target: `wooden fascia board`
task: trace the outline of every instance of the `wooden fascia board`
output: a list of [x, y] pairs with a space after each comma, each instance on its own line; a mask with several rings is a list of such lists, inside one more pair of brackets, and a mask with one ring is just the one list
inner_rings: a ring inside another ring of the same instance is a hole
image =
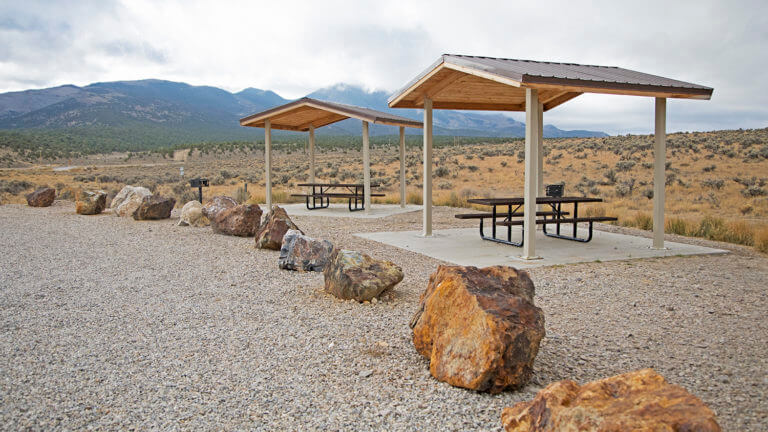
[[625, 95], [655, 97], [699, 99], [710, 100], [713, 89], [700, 89], [680, 87], [671, 88], [662, 86], [636, 85], [617, 83], [600, 82], [584, 83], [574, 80], [550, 79], [543, 77], [525, 78], [522, 86], [539, 89], [553, 89], [571, 92], [586, 93], [595, 93]]
[[429, 72], [406, 89], [402, 90], [400, 94], [394, 99], [388, 103], [389, 108], [394, 108], [399, 103], [407, 96], [408, 96], [432, 77], [446, 66], [444, 61]]
[[407, 127], [421, 129], [423, 128], [423, 124], [420, 122], [400, 122], [391, 120], [383, 119], [377, 119], [374, 123], [378, 124], [394, 126]]

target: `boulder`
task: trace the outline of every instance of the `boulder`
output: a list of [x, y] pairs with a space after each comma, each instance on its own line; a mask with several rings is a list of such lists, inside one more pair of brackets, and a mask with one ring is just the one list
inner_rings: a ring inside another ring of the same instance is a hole
[[146, 187], [136, 187], [128, 185], [123, 188], [113, 199], [110, 206], [116, 216], [124, 217], [132, 215], [140, 205], [144, 197], [152, 195], [152, 193]]
[[267, 249], [280, 250], [284, 236], [289, 229], [301, 231], [291, 220], [284, 209], [276, 205], [269, 210], [256, 235], [256, 247], [262, 249]]
[[334, 249], [323, 272], [325, 284], [325, 291], [332, 294], [341, 299], [354, 299], [360, 302], [369, 301], [393, 287], [403, 279], [403, 273], [400, 267], [389, 261], [375, 260], [369, 256], [356, 251], [339, 249]]
[[227, 196], [215, 196], [206, 202], [202, 209], [203, 215], [211, 221], [212, 221], [218, 213], [226, 209], [233, 208], [239, 204], [232, 198]]
[[534, 305], [534, 285], [527, 273], [511, 267], [497, 266], [483, 268], [441, 265], [431, 276], [426, 290], [421, 295], [419, 308], [410, 324], [413, 331], [413, 342], [417, 351], [430, 360], [430, 372], [437, 379], [459, 387], [495, 393], [525, 385], [532, 374], [534, 360], [545, 332], [543, 311]]
[[283, 238], [278, 261], [278, 265], [280, 269], [290, 270], [322, 272], [327, 264], [330, 256], [333, 251], [333, 246], [331, 242], [327, 240], [317, 240], [304, 235], [299, 230], [288, 230]]
[[178, 223], [179, 226], [188, 226], [201, 227], [208, 226], [210, 223], [207, 217], [202, 214], [203, 206], [197, 199], [186, 203], [182, 208], [179, 222]]
[[262, 211], [258, 205], [236, 205], [233, 207], [224, 209], [216, 213], [214, 217], [210, 221], [214, 232], [222, 234], [246, 237], [254, 236], [258, 229], [261, 218]]
[[107, 192], [100, 190], [98, 191], [83, 191], [76, 202], [76, 213], [83, 215], [91, 215], [100, 214], [106, 207]]
[[506, 431], [556, 431], [560, 430], [587, 431], [687, 431], [708, 432], [721, 430], [714, 414], [702, 401], [679, 386], [668, 384], [662, 376], [649, 368], [587, 383], [581, 386], [570, 380], [555, 382], [539, 392], [532, 401], [520, 402], [502, 411], [501, 420]]
[[173, 209], [175, 205], [175, 199], [158, 195], [150, 195], [143, 198], [138, 208], [134, 212], [132, 217], [136, 220], [154, 220], [170, 218]]
[[45, 188], [40, 188], [31, 193], [27, 194], [26, 197], [28, 205], [34, 207], [46, 207], [51, 206], [55, 198], [56, 194], [55, 189], [48, 187], [43, 187]]

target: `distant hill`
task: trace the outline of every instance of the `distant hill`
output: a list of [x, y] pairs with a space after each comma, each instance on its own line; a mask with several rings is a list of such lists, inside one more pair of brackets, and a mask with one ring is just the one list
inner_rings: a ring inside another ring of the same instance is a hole
[[[178, 144], [205, 141], [259, 140], [261, 131], [239, 126], [239, 118], [289, 101], [272, 91], [251, 88], [235, 93], [209, 86], [193, 86], [183, 83], [149, 79], [149, 80], [96, 83], [82, 87], [68, 85], [45, 89], [0, 94], [0, 129], [36, 136], [56, 134], [70, 140], [83, 140], [102, 146], [100, 150], [144, 150]], [[504, 137], [524, 137], [524, 124], [500, 113], [481, 113], [435, 110], [435, 134], [442, 135]], [[412, 118], [420, 118], [422, 114], [417, 110], [392, 110], [387, 107], [388, 94], [380, 91], [368, 92], [359, 87], [339, 84], [310, 93], [310, 97], [373, 108]], [[359, 135], [361, 127], [360, 121], [348, 120], [317, 130], [320, 135]], [[546, 137], [566, 137], [605, 136], [604, 132], [582, 131], [565, 131], [546, 124], [544, 131]], [[378, 125], [372, 128], [372, 135], [395, 134], [396, 128]]]

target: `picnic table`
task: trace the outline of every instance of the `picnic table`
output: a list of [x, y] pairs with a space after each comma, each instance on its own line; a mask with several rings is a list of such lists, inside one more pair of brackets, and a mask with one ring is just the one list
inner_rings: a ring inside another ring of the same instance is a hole
[[[536, 225], [542, 225], [544, 234], [550, 237], [580, 242], [589, 242], [593, 235], [593, 222], [617, 221], [616, 217], [600, 216], [580, 217], [578, 213], [580, 203], [590, 203], [603, 202], [601, 198], [592, 197], [558, 196], [537, 197], [536, 203], [548, 206], [548, 210], [536, 211]], [[459, 219], [480, 219], [480, 235], [482, 239], [516, 246], [523, 246], [523, 238], [519, 241], [512, 241], [512, 226], [524, 226], [524, 212], [520, 210], [524, 204], [524, 197], [513, 197], [511, 198], [479, 198], [467, 199], [468, 203], [484, 205], [491, 207], [491, 212], [459, 214], [454, 216]], [[578, 237], [577, 228], [579, 223], [588, 223], [588, 237]], [[507, 232], [506, 239], [497, 237], [497, 226], [507, 226]], [[491, 219], [491, 235], [487, 236], [484, 232], [484, 219]], [[572, 234], [565, 235], [560, 233], [563, 224], [572, 226]], [[563, 210], [563, 204], [570, 204], [572, 208], [571, 212]], [[547, 225], [556, 225], [554, 233], [547, 231]]]
[[[304, 194], [292, 194], [291, 196], [305, 197], [306, 201], [306, 206], [308, 210], [312, 210], [328, 208], [330, 203], [330, 198], [344, 198], [348, 199], [349, 205], [349, 211], [360, 211], [365, 209], [364, 204], [364, 184], [332, 183], [302, 183], [296, 185], [300, 187], [311, 187], [311, 192]], [[371, 197], [375, 197], [386, 196], [383, 193], [371, 193]], [[380, 185], [371, 183], [371, 189], [378, 187]]]

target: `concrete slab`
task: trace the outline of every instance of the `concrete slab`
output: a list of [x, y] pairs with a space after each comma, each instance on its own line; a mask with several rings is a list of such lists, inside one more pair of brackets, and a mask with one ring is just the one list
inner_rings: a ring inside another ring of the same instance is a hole
[[[476, 227], [454, 229], [436, 230], [430, 238], [422, 237], [420, 231], [361, 233], [356, 236], [376, 241], [459, 265], [468, 265], [481, 267], [493, 265], [508, 265], [519, 268], [527, 268], [589, 262], [686, 255], [711, 254], [723, 254], [729, 251], [680, 243], [666, 242], [666, 250], [650, 250], [651, 239], [621, 234], [598, 231], [594, 231], [593, 239], [588, 243], [581, 243], [547, 237], [540, 231], [536, 234], [537, 252], [543, 258], [538, 260], [525, 260], [521, 258], [522, 248], [482, 240]], [[513, 233], [513, 238], [520, 238], [520, 229]], [[586, 229], [580, 229], [580, 235], [585, 235]]]
[[289, 215], [335, 217], [370, 219], [382, 218], [394, 215], [416, 211], [421, 211], [421, 205], [407, 205], [404, 209], [400, 205], [380, 204], [373, 204], [370, 209], [369, 213], [362, 211], [349, 212], [348, 204], [331, 203], [329, 207], [325, 209], [307, 210], [305, 203], [299, 204], [278, 204], [286, 210]]

